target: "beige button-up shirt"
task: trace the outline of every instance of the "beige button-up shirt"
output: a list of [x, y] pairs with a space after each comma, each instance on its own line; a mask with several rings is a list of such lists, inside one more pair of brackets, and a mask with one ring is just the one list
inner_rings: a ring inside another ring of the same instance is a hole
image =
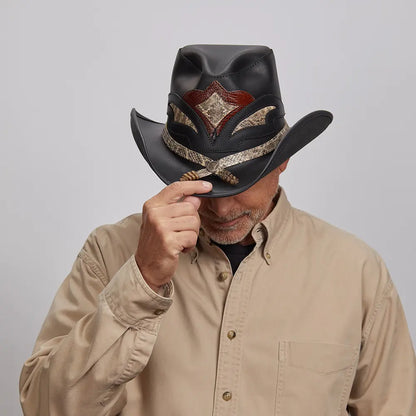
[[139, 214], [132, 215], [116, 224], [99, 227], [91, 233], [56, 296], [39, 335], [31, 358], [25, 364], [20, 378], [21, 401], [26, 416], [106, 415], [249, 416], [353, 415], [358, 416], [416, 416], [416, 372], [415, 355], [401, 303], [388, 271], [378, 253], [354, 236], [290, 205], [282, 187], [280, 196], [272, 213], [252, 230], [255, 248], [242, 262], [233, 277], [228, 259], [202, 232], [195, 251], [182, 255], [172, 283], [160, 294], [153, 292], [144, 281], [134, 259], [141, 219]]

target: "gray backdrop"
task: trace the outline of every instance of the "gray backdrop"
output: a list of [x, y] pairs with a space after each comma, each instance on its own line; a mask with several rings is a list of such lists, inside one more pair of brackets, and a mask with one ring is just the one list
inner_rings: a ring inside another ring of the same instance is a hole
[[1, 202], [1, 346], [0, 415], [20, 415], [17, 382], [22, 364], [29, 357], [36, 336], [54, 295], [90, 231], [99, 225], [114, 222], [140, 209], [144, 201], [163, 187], [140, 156], [130, 132], [129, 113], [132, 106], [154, 120], [165, 121], [171, 69], [178, 48], [189, 43], [222, 43], [265, 44], [274, 48], [288, 123], [292, 124], [309, 111], [322, 108], [334, 112], [334, 122], [325, 133], [292, 158], [281, 180], [291, 204], [355, 234], [377, 250], [385, 260], [401, 297], [413, 342], [416, 338], [414, 260], [416, 244], [415, 152], [414, 131], [416, 84], [414, 1], [316, 0], [292, 1], [175, 1], [171, 2], [107, 1], [35, 1], [0, 0], [1, 62], [0, 68]]

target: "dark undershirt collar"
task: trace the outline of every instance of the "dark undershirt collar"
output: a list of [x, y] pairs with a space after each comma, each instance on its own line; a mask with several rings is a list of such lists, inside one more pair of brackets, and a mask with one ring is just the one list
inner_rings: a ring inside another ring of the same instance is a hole
[[213, 242], [220, 248], [221, 248], [228, 258], [230, 262], [232, 269], [233, 274], [235, 273], [239, 265], [244, 258], [254, 249], [255, 243], [247, 245], [242, 245], [238, 243], [226, 245], [220, 244]]

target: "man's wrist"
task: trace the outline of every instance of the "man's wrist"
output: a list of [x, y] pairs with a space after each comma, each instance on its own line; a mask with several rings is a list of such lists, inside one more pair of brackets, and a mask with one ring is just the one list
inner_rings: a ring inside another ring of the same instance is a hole
[[142, 275], [143, 279], [145, 282], [155, 293], [160, 294], [164, 291], [163, 284], [162, 285], [158, 285], [153, 283], [147, 279], [146, 274], [142, 269], [139, 264], [139, 262], [136, 256], [135, 257], [135, 261]]

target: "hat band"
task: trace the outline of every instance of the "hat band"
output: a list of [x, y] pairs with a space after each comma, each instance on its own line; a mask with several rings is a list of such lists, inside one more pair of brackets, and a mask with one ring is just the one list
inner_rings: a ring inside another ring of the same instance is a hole
[[212, 159], [200, 153], [190, 149], [173, 139], [165, 124], [162, 134], [163, 141], [170, 150], [181, 157], [187, 160], [205, 167], [197, 171], [190, 171], [185, 173], [180, 179], [181, 181], [192, 180], [196, 180], [213, 174], [219, 177], [224, 181], [232, 185], [236, 185], [240, 180], [229, 171], [226, 168], [266, 155], [274, 150], [289, 130], [289, 125], [285, 122], [283, 127], [273, 138], [262, 144], [249, 149], [238, 152], [224, 157], [217, 160]]

